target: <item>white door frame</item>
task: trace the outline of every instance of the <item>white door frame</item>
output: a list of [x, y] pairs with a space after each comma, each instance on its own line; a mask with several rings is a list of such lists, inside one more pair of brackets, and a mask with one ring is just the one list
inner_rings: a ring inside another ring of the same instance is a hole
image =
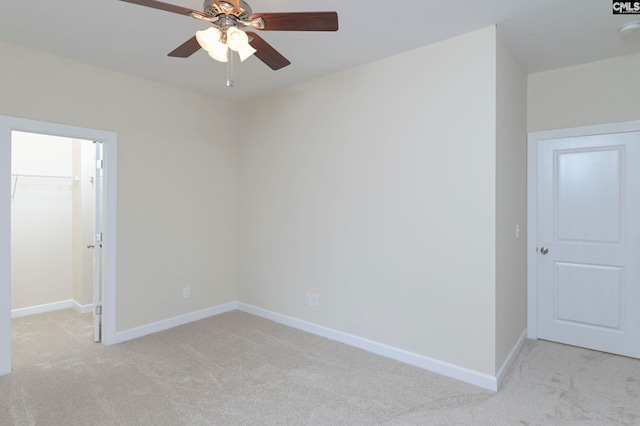
[[112, 132], [11, 117], [0, 115], [0, 375], [11, 373], [11, 237], [11, 131], [19, 131], [102, 142], [104, 149], [104, 198], [106, 205], [103, 234], [104, 238], [103, 261], [103, 338], [102, 343], [108, 345], [115, 344], [116, 318], [116, 207], [117, 169], [117, 135]]
[[545, 131], [529, 133], [528, 138], [527, 205], [527, 235], [528, 239], [527, 256], [527, 338], [538, 339], [537, 321], [538, 317], [537, 312], [537, 263], [538, 255], [536, 250], [538, 246], [537, 241], [537, 213], [538, 207], [537, 203], [538, 161], [538, 144], [550, 139], [586, 136], [594, 135], [640, 131], [640, 120], [627, 122]]

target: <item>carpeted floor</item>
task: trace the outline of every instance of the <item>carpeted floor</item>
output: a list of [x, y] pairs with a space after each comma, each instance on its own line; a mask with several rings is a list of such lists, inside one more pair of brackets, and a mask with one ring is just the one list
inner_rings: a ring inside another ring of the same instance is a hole
[[528, 341], [498, 393], [488, 391], [250, 315], [235, 311], [111, 347], [92, 343], [91, 316], [65, 311], [14, 319], [14, 372], [0, 379], [0, 425], [11, 425], [409, 425], [640, 425], [640, 360], [633, 359], [541, 341]]

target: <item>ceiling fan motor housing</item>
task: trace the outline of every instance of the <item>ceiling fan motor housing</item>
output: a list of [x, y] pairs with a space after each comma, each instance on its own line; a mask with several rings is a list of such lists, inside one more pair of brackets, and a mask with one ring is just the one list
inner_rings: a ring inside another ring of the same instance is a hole
[[239, 10], [235, 13], [233, 13], [233, 5], [222, 0], [217, 1], [215, 0], [204, 0], [203, 9], [203, 13], [209, 17], [214, 18], [222, 14], [236, 17], [241, 20], [245, 20], [252, 15], [252, 9], [246, 2], [241, 0], [240, 3]]

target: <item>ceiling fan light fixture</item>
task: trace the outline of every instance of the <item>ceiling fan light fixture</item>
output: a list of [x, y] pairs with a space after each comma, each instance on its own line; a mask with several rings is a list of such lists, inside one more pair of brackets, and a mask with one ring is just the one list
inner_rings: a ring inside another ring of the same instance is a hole
[[638, 31], [640, 31], [640, 21], [633, 21], [625, 24], [619, 28], [619, 32], [624, 35], [625, 34], [629, 34]]
[[246, 46], [239, 50], [238, 51], [238, 52], [241, 62], [243, 62], [257, 51], [255, 48], [253, 48], [250, 44], [246, 44]]
[[201, 47], [208, 52], [214, 49], [214, 46], [221, 44], [220, 39], [220, 32], [216, 27], [211, 27], [206, 30], [196, 31], [196, 38]]
[[248, 46], [248, 37], [246, 33], [236, 27], [230, 27], [227, 31], [227, 44], [231, 50], [238, 52]]
[[228, 46], [220, 41], [221, 33], [216, 27], [211, 27], [206, 30], [196, 32], [196, 38], [201, 47], [208, 52], [209, 56], [220, 62], [227, 62], [227, 52]]
[[228, 56], [227, 54], [228, 50], [228, 46], [222, 43], [217, 43], [212, 50], [208, 51], [209, 56], [214, 59], [220, 62], [227, 62], [228, 60]]

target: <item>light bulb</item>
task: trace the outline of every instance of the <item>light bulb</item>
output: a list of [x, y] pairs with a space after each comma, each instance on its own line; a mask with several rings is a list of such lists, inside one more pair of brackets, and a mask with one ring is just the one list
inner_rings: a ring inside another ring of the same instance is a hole
[[232, 27], [227, 30], [227, 43], [230, 49], [238, 52], [248, 44], [248, 36], [244, 31], [240, 30], [236, 27]]
[[251, 45], [247, 43], [244, 47], [237, 51], [240, 57], [241, 63], [256, 52], [256, 49], [251, 46]]

